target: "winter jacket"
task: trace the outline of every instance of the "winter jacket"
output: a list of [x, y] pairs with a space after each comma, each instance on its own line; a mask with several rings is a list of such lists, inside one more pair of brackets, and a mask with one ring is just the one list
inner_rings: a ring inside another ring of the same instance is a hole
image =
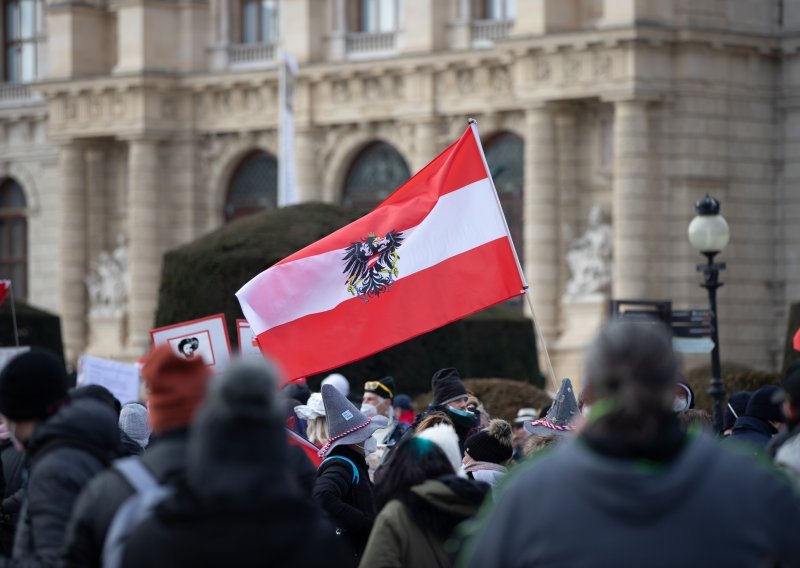
[[770, 441], [777, 431], [772, 425], [765, 421], [754, 417], [746, 416], [741, 416], [735, 422], [730, 436], [726, 439], [726, 443], [732, 441], [749, 443], [763, 449], [766, 448]]
[[429, 480], [412, 488], [408, 494], [392, 500], [383, 508], [377, 518], [361, 561], [360, 568], [439, 568], [451, 566], [450, 558], [445, 550], [444, 543], [458, 524], [473, 517], [477, 512], [488, 490], [485, 484], [452, 476], [436, 480]]
[[[137, 568], [201, 568], [273, 566], [322, 567], [340, 566], [347, 561], [342, 543], [311, 498], [306, 496], [287, 474], [287, 447], [285, 429], [280, 423], [269, 424], [259, 408], [247, 415], [245, 395], [247, 384], [242, 381], [225, 387], [231, 398], [217, 397], [212, 393], [192, 425], [187, 446], [185, 477], [176, 485], [175, 493], [157, 506], [153, 514], [131, 531], [124, 550], [123, 566]], [[233, 404], [241, 404], [246, 410], [237, 409]]]
[[[68, 567], [83, 568], [100, 567], [103, 547], [109, 527], [118, 509], [133, 493], [133, 489], [120, 473], [112, 468], [96, 476], [82, 492], [74, 508], [67, 532], [64, 559], [64, 565]], [[142, 462], [160, 483], [174, 482], [183, 475], [186, 465], [186, 448], [188, 432], [186, 429], [175, 429], [154, 438], [151, 444], [141, 457]]]
[[121, 450], [120, 452], [122, 456], [129, 456], [140, 455], [143, 453], [144, 449], [124, 431], [120, 429], [119, 431], [120, 439], [120, 446]]
[[476, 468], [474, 468], [470, 471], [466, 472], [467, 477], [487, 484], [492, 488], [497, 487], [508, 471], [499, 471], [496, 469], [481, 469], [480, 464], [485, 462], [476, 462]]
[[800, 541], [795, 534], [800, 522], [798, 501], [790, 486], [763, 463], [727, 449], [704, 435], [688, 437], [674, 457], [656, 467], [652, 461], [613, 457], [590, 448], [583, 436], [519, 467], [512, 480], [505, 485], [477, 537], [467, 545], [461, 560], [470, 567], [565, 566], [646, 566], [650, 567], [771, 566], [778, 560], [794, 566], [800, 559]]
[[358, 470], [358, 483], [353, 485], [354, 472], [350, 463], [338, 458], [329, 459], [319, 467], [313, 494], [314, 498], [328, 515], [333, 523], [349, 545], [356, 556], [360, 556], [366, 545], [376, 514], [373, 487], [368, 475], [368, 469], [364, 456], [346, 446], [335, 446], [328, 456], [343, 456], [353, 462]]
[[0, 441], [0, 456], [5, 487], [3, 499], [0, 508], [0, 550], [3, 556], [11, 556], [13, 547], [14, 534], [25, 492], [24, 484], [27, 480], [27, 471], [25, 467], [25, 456], [23, 452], [18, 451], [10, 440]]
[[115, 456], [119, 441], [117, 418], [113, 408], [101, 401], [82, 397], [73, 401], [36, 427], [26, 447], [30, 474], [25, 498], [21, 511], [14, 544], [13, 559], [0, 566], [52, 566], [58, 563], [64, 545], [67, 526], [74, 504], [81, 491], [96, 474], [105, 469]]

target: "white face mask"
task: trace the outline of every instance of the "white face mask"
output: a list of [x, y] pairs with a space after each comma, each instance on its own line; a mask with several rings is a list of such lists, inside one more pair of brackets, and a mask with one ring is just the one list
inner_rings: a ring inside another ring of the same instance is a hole
[[675, 397], [673, 404], [673, 411], [677, 413], [683, 412], [689, 409], [689, 403], [688, 399], [681, 397]]
[[590, 415], [591, 409], [591, 405], [585, 404], [583, 408], [582, 409], [582, 415], [587, 419]]
[[377, 407], [371, 404], [367, 403], [362, 403], [360, 410], [362, 414], [369, 418], [374, 417], [378, 415], [378, 411]]

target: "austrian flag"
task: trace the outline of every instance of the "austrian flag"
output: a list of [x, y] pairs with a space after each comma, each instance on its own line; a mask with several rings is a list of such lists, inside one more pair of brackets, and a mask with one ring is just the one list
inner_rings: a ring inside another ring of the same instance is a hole
[[509, 237], [507, 227], [491, 180], [475, 126], [471, 125], [460, 138], [370, 213], [283, 260], [252, 279], [236, 294], [263, 353], [281, 364], [288, 380], [321, 372], [355, 361], [523, 293], [526, 287]]

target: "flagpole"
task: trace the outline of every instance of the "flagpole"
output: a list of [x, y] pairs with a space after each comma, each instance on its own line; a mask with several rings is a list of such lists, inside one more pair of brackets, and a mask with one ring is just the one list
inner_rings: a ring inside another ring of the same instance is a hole
[[525, 276], [522, 266], [519, 260], [510, 230], [508, 226], [496, 188], [485, 156], [477, 126], [477, 121], [473, 118], [469, 118], [468, 123], [474, 135], [492, 188], [496, 203], [501, 214], [507, 235], [519, 273], [523, 283], [523, 287], [528, 305], [530, 309], [536, 332], [543, 350], [550, 374], [551, 378], [551, 384], [556, 391], [558, 387], [558, 378], [554, 370], [545, 339], [538, 324], [530, 287]]
[[284, 59], [284, 28], [283, 21], [285, 8], [282, 3], [278, 5], [278, 31], [277, 54], [279, 67], [278, 86], [278, 146], [279, 150], [278, 163], [278, 181], [277, 204], [279, 208], [284, 206], [286, 201], [286, 182], [285, 180], [287, 164], [285, 162], [285, 127], [284, 120], [286, 100], [286, 63]]
[[16, 316], [15, 309], [15, 297], [13, 285], [13, 281], [10, 281], [11, 305], [12, 320], [13, 324], [15, 344], [17, 348], [20, 346], [19, 341], [19, 336]]

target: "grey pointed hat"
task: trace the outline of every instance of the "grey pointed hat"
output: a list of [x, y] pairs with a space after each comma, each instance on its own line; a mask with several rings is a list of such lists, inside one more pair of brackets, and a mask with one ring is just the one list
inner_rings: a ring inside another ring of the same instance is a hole
[[525, 423], [525, 429], [530, 435], [551, 436], [568, 436], [573, 434], [575, 429], [572, 423], [579, 413], [579, 409], [570, 379], [564, 378], [562, 383], [545, 418]]
[[318, 455], [323, 456], [338, 445], [344, 445], [357, 444], [366, 440], [381, 426], [363, 414], [338, 390], [330, 384], [322, 385], [321, 392], [327, 418], [327, 424], [329, 439], [320, 451]]

